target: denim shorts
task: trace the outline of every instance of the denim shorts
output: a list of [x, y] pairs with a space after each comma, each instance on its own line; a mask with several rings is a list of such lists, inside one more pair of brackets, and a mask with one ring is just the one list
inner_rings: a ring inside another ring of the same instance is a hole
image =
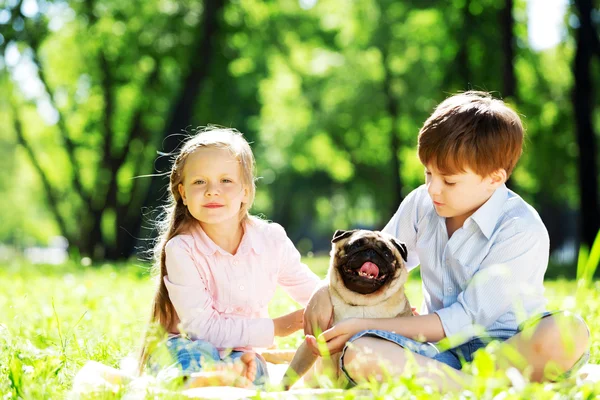
[[[484, 348], [493, 341], [505, 341], [521, 331], [527, 326], [529, 326], [542, 319], [555, 314], [565, 313], [562, 311], [554, 311], [550, 312], [545, 312], [521, 324], [517, 331], [504, 333], [497, 337], [486, 336], [473, 338], [469, 341], [458, 346], [441, 352], [436, 344], [428, 342], [419, 342], [414, 340], [392, 332], [379, 330], [367, 330], [359, 332], [349, 339], [342, 351], [340, 359], [340, 368], [351, 383], [356, 384], [348, 374], [343, 363], [345, 352], [349, 344], [362, 337], [374, 337], [386, 340], [394, 343], [415, 353], [438, 361], [458, 370], [462, 369], [463, 363], [469, 363], [473, 361], [474, 353], [478, 350]], [[559, 377], [560, 380], [570, 377], [588, 362], [590, 357], [590, 351], [589, 347], [573, 366]], [[585, 322], [579, 315], [573, 315], [579, 319], [585, 324]]]
[[[176, 370], [179, 376], [188, 377], [194, 373], [202, 371], [203, 367], [202, 363], [227, 362], [232, 362], [240, 358], [244, 352], [240, 351], [231, 351], [228, 355], [221, 357], [217, 348], [207, 341], [197, 340], [191, 340], [180, 336], [169, 338], [165, 344], [171, 357], [171, 363], [165, 370], [171, 371]], [[266, 362], [261, 356], [257, 355], [256, 360], [257, 370], [254, 385], [260, 387], [264, 385], [268, 380], [268, 375]]]

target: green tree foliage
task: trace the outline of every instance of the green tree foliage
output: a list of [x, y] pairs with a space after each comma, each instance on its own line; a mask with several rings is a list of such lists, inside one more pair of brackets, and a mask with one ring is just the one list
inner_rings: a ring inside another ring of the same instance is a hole
[[[134, 250], [135, 238], [147, 238], [167, 182], [164, 177], [138, 178], [168, 169], [169, 157], [156, 157], [156, 151], [171, 152], [180, 144], [182, 130], [213, 123], [238, 128], [253, 142], [260, 177], [254, 211], [283, 224], [302, 251], [326, 248], [332, 229], [356, 226], [381, 228], [407, 193], [422, 183], [423, 170], [416, 155], [416, 135], [435, 105], [454, 92], [471, 89], [489, 90], [513, 104], [522, 115], [528, 134], [525, 154], [509, 185], [538, 207], [551, 232], [553, 245], [560, 245], [571, 232], [564, 228], [573, 218], [566, 210], [576, 210], [579, 204], [578, 157], [571, 92], [574, 82], [572, 67], [577, 46], [574, 27], [558, 46], [541, 52], [528, 47], [526, 0], [395, 1], [391, 0], [280, 0], [276, 1], [236, 0], [118, 2], [110, 0], [12, 2], [0, 7], [2, 92], [0, 117], [6, 129], [0, 138], [11, 149], [18, 145], [19, 152], [0, 150], [0, 163], [24, 183], [18, 189], [8, 180], [0, 181], [1, 205], [17, 203], [0, 232], [0, 240], [22, 243], [25, 237], [40, 239], [60, 232], [84, 253], [112, 258], [126, 257]], [[598, 125], [598, 103], [591, 111]]]

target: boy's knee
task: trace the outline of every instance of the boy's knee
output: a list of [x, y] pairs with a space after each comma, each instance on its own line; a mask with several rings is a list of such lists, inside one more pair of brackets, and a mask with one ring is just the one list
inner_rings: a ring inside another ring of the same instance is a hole
[[[348, 344], [341, 359], [341, 364], [344, 368], [351, 378], [366, 376], [382, 361], [381, 356], [381, 345], [390, 343], [381, 339], [373, 337], [362, 337]], [[396, 365], [400, 366], [404, 364], [403, 359], [398, 359]], [[399, 352], [398, 356], [402, 356], [402, 352]]]
[[562, 313], [543, 318], [537, 325], [533, 339], [533, 348], [536, 353], [547, 356], [551, 359], [555, 359], [567, 369], [584, 353], [589, 346], [590, 337], [588, 328], [584, 321], [579, 317], [572, 314]]
[[362, 348], [362, 343], [361, 345], [362, 337], [353, 342], [347, 344], [343, 354], [340, 361], [342, 367], [346, 367], [350, 364], [353, 364], [358, 357], [359, 348]]

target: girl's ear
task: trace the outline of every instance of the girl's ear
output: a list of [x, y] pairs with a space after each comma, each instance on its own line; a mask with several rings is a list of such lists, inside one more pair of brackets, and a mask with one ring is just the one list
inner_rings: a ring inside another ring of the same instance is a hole
[[242, 196], [241, 203], [248, 203], [249, 199], [249, 190], [247, 185], [243, 184], [242, 187]]
[[178, 186], [178, 190], [182, 198], [183, 204], [186, 205], [187, 205], [187, 201], [185, 192], [185, 188], [184, 188], [183, 184], [180, 183]]

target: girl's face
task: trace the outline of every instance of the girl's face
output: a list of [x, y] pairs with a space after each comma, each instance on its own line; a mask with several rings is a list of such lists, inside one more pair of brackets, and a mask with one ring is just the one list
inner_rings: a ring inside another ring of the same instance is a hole
[[228, 149], [212, 148], [199, 148], [187, 157], [183, 170], [183, 180], [178, 189], [192, 216], [203, 226], [208, 225], [239, 224], [239, 214], [242, 204], [248, 201], [249, 189], [242, 183], [241, 174], [241, 166], [239, 160], [234, 157]]

